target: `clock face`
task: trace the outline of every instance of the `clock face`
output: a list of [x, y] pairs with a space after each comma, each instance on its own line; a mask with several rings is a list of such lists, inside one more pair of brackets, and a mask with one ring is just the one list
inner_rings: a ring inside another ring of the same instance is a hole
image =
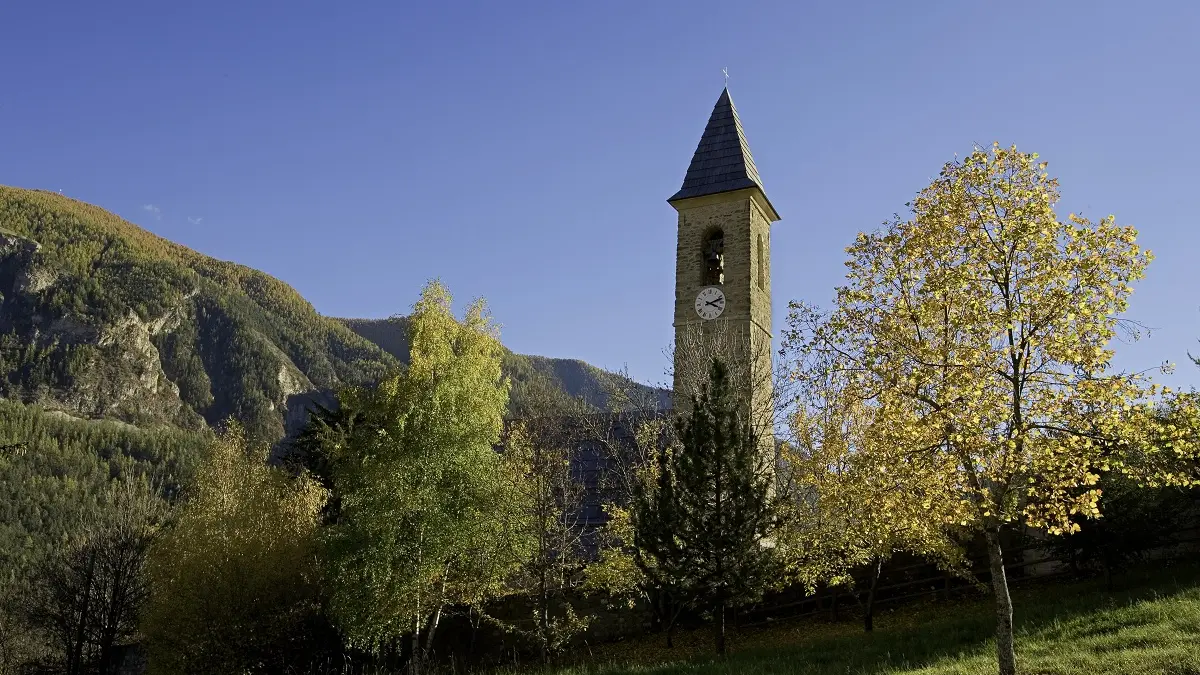
[[695, 304], [696, 313], [703, 319], [710, 320], [717, 318], [722, 312], [725, 306], [725, 297], [723, 291], [715, 287], [708, 287], [701, 290], [697, 296]]

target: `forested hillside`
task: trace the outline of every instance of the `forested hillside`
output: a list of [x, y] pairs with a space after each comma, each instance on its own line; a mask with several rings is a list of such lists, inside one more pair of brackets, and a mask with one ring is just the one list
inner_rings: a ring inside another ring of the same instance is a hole
[[335, 321], [322, 317], [288, 285], [248, 267], [215, 260], [147, 232], [99, 208], [45, 192], [0, 187], [0, 294], [0, 391], [6, 398], [34, 402], [84, 418], [112, 418], [140, 425], [170, 424], [194, 430], [234, 416], [256, 436], [275, 439], [283, 435], [286, 412], [306, 393], [347, 383], [364, 383], [382, 375], [396, 360]]
[[15, 664], [42, 654], [46, 643], [28, 630], [26, 614], [42, 602], [30, 580], [35, 568], [48, 560], [47, 555], [72, 547], [122, 514], [118, 502], [130, 498], [162, 506], [186, 485], [212, 436], [207, 430], [190, 431], [167, 427], [149, 430], [114, 421], [80, 420], [35, 406], [0, 400], [0, 492], [4, 497], [0, 501], [0, 672], [7, 672]]
[[[141, 426], [167, 425], [198, 430], [234, 417], [255, 437], [274, 441], [303, 424], [307, 402], [315, 398], [330, 400], [329, 393], [342, 385], [368, 384], [407, 360], [403, 319], [384, 321], [338, 320], [322, 316], [289, 285], [251, 268], [210, 258], [150, 233], [102, 209], [57, 194], [0, 186], [0, 396], [90, 419], [109, 418]], [[623, 378], [579, 362], [508, 354], [504, 365], [514, 381], [514, 413], [528, 412], [522, 397], [530, 382], [600, 406], [614, 385], [646, 391]]]

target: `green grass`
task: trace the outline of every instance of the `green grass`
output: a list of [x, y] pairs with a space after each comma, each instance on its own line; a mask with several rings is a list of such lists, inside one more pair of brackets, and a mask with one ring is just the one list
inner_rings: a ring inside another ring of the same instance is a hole
[[[552, 671], [556, 675], [617, 675], [643, 673], [658, 675], [747, 674], [913, 674], [932, 675], [996, 673], [991, 596], [950, 603], [929, 604], [885, 613], [878, 617], [874, 634], [865, 634], [857, 621], [832, 622], [810, 619], [784, 622], [761, 629], [748, 629], [735, 636], [733, 650], [723, 661], [711, 658], [711, 635], [707, 630], [679, 635], [674, 649], [667, 649], [660, 635], [593, 650], [590, 662]], [[1200, 675], [1200, 564], [1147, 567], [1117, 578], [1110, 593], [1099, 580], [1071, 584], [1026, 586], [1013, 590], [1016, 611], [1018, 667], [1022, 673], [1044, 675], [1129, 673]]]

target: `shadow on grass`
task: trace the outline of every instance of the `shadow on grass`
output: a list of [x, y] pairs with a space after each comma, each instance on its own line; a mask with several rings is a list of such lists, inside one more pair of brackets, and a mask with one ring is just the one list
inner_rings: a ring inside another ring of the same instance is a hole
[[[612, 675], [635, 672], [659, 675], [696, 675], [722, 673], [857, 673], [866, 674], [933, 667], [935, 672], [994, 672], [993, 639], [995, 617], [990, 595], [959, 601], [905, 607], [879, 616], [874, 633], [864, 633], [856, 621], [833, 623], [801, 618], [765, 628], [743, 631], [735, 636], [733, 652], [723, 660], [712, 659], [710, 635], [704, 630], [680, 636], [679, 645], [671, 651], [661, 645], [661, 635], [605, 647], [595, 655], [596, 662], [579, 664], [556, 672]], [[1200, 612], [1200, 565], [1159, 565], [1142, 567], [1115, 578], [1112, 592], [1099, 579], [1073, 583], [1028, 583], [1013, 590], [1019, 661], [1051, 665], [1032, 672], [1091, 672], [1089, 663], [1109, 652], [1130, 651], [1179, 642], [1182, 634], [1195, 641], [1200, 626], [1192, 625]], [[1142, 603], [1169, 599], [1185, 594], [1193, 601], [1177, 617], [1173, 606]], [[1185, 665], [1177, 673], [1194, 672]]]

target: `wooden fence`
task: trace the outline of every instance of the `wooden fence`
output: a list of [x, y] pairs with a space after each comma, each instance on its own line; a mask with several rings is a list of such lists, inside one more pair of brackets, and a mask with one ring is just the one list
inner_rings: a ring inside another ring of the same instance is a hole
[[[944, 600], [981, 592], [991, 579], [986, 553], [974, 550], [968, 557], [968, 575], [958, 576], [940, 570], [929, 562], [911, 557], [898, 556], [883, 567], [875, 589], [873, 605], [876, 609], [883, 605], [911, 602], [923, 598]], [[735, 623], [745, 627], [764, 624], [774, 620], [802, 616], [822, 611], [837, 613], [840, 608], [857, 608], [862, 601], [868, 579], [866, 574], [856, 575], [856, 588], [823, 588], [811, 595], [798, 588], [769, 595], [760, 602], [739, 612]], [[1053, 552], [1045, 539], [1028, 532], [1013, 536], [1004, 551], [1006, 574], [1011, 586], [1030, 580], [1044, 581], [1076, 573], [1071, 563]], [[1145, 551], [1147, 557], [1160, 558], [1200, 548], [1200, 524], [1177, 531], [1173, 541], [1165, 546]]]

